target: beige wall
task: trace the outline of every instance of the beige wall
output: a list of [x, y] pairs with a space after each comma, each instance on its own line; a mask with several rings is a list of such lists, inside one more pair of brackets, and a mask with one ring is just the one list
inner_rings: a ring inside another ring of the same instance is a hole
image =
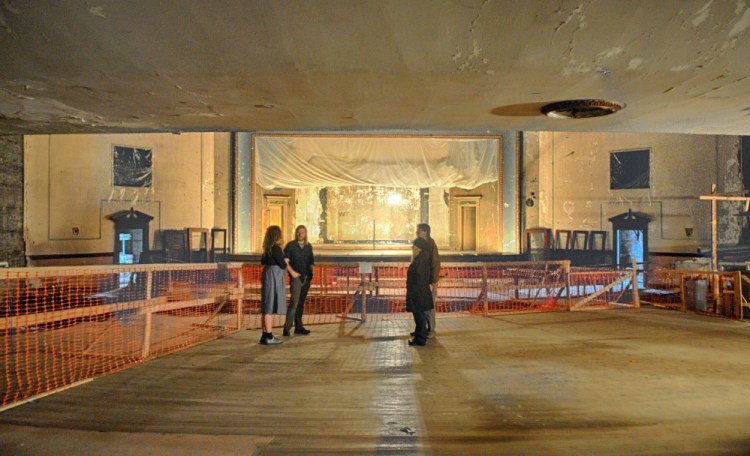
[[224, 228], [228, 228], [231, 222], [232, 194], [232, 175], [231, 168], [232, 146], [230, 133], [214, 133], [214, 155], [213, 159], [214, 171], [213, 181], [214, 185], [214, 210], [213, 219], [214, 227]]
[[[219, 151], [230, 141], [223, 137], [218, 142], [214, 133], [184, 133], [180, 135], [166, 134], [65, 135], [25, 136], [25, 235], [27, 256], [103, 253], [113, 251], [113, 222], [107, 217], [118, 211], [133, 208], [153, 216], [150, 237], [151, 247], [157, 249], [162, 246], [156, 230], [196, 227], [227, 227], [229, 183], [228, 152]], [[116, 187], [112, 185], [112, 155], [114, 144], [152, 149], [153, 186], [149, 188]], [[110, 257], [99, 260], [62, 260], [67, 264], [76, 263], [111, 262]], [[78, 237], [73, 234], [73, 227], [79, 227]], [[215, 193], [215, 182], [219, 183], [219, 194]]]
[[[698, 200], [698, 196], [710, 193], [712, 183], [718, 183], [718, 192], [739, 192], [742, 187], [738, 157], [739, 138], [727, 136], [614, 133], [563, 133], [542, 132], [525, 134], [524, 171], [524, 200], [534, 192], [536, 199], [533, 207], [525, 207], [525, 227], [543, 226], [554, 229], [581, 230], [604, 230], [608, 232], [608, 249], [612, 244], [611, 234], [612, 226], [608, 219], [629, 209], [651, 215], [654, 219], [651, 223], [649, 233], [650, 251], [693, 252], [699, 247], [706, 248], [711, 244], [710, 203]], [[645, 148], [651, 149], [650, 189], [610, 190], [609, 152]], [[723, 244], [737, 243], [741, 228], [737, 205], [726, 204], [720, 210], [719, 241]], [[689, 238], [685, 232], [686, 226], [695, 229]]]

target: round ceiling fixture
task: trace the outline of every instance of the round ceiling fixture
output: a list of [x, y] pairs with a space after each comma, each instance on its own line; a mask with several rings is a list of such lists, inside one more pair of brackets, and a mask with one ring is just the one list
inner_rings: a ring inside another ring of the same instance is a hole
[[568, 100], [556, 102], [545, 105], [541, 108], [541, 112], [547, 116], [553, 118], [578, 119], [604, 116], [612, 114], [624, 108], [624, 105], [616, 102], [597, 99], [580, 99], [578, 100]]

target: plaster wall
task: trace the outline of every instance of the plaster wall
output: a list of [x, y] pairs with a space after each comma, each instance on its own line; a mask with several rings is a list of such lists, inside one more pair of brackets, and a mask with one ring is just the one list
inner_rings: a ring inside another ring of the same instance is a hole
[[[217, 144], [213, 133], [186, 133], [179, 135], [165, 134], [55, 135], [25, 136], [25, 191], [27, 207], [24, 219], [27, 256], [60, 256], [67, 257], [57, 262], [69, 264], [111, 263], [113, 258], [104, 256], [113, 250], [114, 223], [107, 216], [118, 211], [133, 208], [153, 216], [150, 236], [152, 249], [161, 249], [160, 230], [193, 227], [214, 228], [217, 211], [221, 218], [218, 226], [226, 227], [226, 205], [215, 205], [215, 183], [217, 171], [223, 173], [224, 163], [218, 169], [215, 165]], [[148, 148], [152, 150], [153, 186], [145, 188], [112, 186], [112, 158], [114, 145]], [[101, 257], [82, 259], [74, 256], [101, 253]], [[227, 186], [222, 180], [219, 197], [224, 198]]]
[[0, 261], [5, 262], [12, 267], [19, 267], [25, 265], [23, 235], [23, 214], [24, 210], [23, 191], [23, 137], [19, 135], [13, 136], [0, 136]]
[[213, 180], [213, 194], [214, 198], [213, 203], [214, 210], [213, 219], [213, 227], [229, 229], [231, 222], [232, 186], [231, 184], [232, 176], [231, 162], [232, 154], [232, 142], [230, 133], [214, 133], [213, 167], [214, 171]]
[[[525, 208], [526, 227], [539, 226], [570, 230], [603, 230], [608, 232], [607, 247], [612, 247], [612, 227], [609, 218], [632, 209], [653, 216], [649, 231], [649, 251], [692, 252], [711, 245], [711, 214], [709, 202], [699, 200], [698, 196], [710, 193], [712, 184], [717, 183], [718, 192], [739, 192], [742, 186], [738, 156], [740, 138], [732, 136], [618, 133], [581, 133], [540, 132], [525, 134], [524, 169], [524, 199], [534, 190], [538, 198], [534, 206]], [[650, 148], [650, 189], [610, 190], [610, 152]], [[721, 204], [719, 214], [719, 244], [737, 244], [741, 229], [741, 219], [735, 215], [739, 210], [737, 204]], [[693, 228], [692, 236], [687, 236], [684, 228]]]

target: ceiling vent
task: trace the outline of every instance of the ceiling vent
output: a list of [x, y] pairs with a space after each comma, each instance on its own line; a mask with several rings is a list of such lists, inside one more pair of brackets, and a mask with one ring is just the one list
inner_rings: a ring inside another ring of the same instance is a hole
[[625, 106], [619, 103], [605, 100], [593, 99], [580, 99], [578, 100], [568, 100], [551, 103], [546, 105], [541, 108], [541, 112], [547, 116], [553, 118], [568, 118], [575, 119], [597, 117], [609, 115], [620, 110]]

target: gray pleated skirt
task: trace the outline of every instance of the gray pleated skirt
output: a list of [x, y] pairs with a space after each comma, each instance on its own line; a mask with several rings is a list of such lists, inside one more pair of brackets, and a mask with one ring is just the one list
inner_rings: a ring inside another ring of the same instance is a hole
[[263, 269], [261, 284], [261, 310], [263, 314], [286, 314], [286, 308], [285, 270], [276, 265], [265, 265]]

